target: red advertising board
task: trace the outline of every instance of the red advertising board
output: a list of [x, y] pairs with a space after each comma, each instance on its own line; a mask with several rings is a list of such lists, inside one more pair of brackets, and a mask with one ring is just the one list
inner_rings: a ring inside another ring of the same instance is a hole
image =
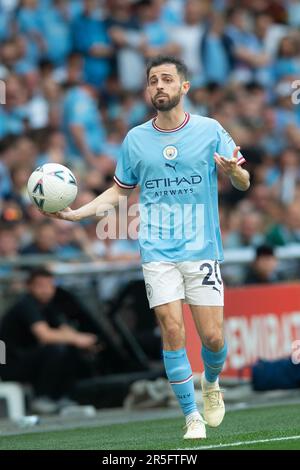
[[[292, 355], [292, 342], [300, 339], [300, 284], [278, 284], [269, 286], [252, 286], [241, 288], [225, 289], [225, 306], [224, 310], [225, 322], [225, 334], [228, 345], [228, 354], [226, 363], [222, 375], [229, 377], [236, 377], [244, 367], [252, 364], [258, 358], [272, 359]], [[203, 370], [201, 359], [201, 344], [195, 329], [188, 306], [185, 306], [184, 313], [187, 337], [187, 350], [193, 371], [198, 372]]]

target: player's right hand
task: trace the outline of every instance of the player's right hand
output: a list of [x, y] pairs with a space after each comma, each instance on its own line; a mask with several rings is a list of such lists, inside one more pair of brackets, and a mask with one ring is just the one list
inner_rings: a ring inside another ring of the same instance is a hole
[[48, 217], [53, 218], [70, 221], [77, 221], [80, 219], [79, 218], [75, 210], [73, 210], [69, 207], [68, 207], [63, 210], [52, 213], [51, 213], [43, 211], [40, 211], [42, 214]]

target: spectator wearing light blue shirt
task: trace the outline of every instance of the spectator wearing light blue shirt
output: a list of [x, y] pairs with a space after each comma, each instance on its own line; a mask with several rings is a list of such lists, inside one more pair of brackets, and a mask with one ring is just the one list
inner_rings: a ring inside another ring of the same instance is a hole
[[19, 33], [24, 34], [28, 38], [29, 44], [30, 56], [33, 61], [38, 61], [41, 57], [45, 49], [46, 45], [43, 36], [43, 32], [40, 15], [41, 13], [41, 8], [38, 4], [37, 0], [23, 0], [20, 8], [18, 12], [16, 17], [17, 25]]
[[137, 5], [137, 12], [141, 30], [144, 34], [147, 42], [147, 44], [144, 50], [144, 54], [146, 58], [161, 54], [175, 54], [179, 53], [180, 47], [174, 42], [172, 42], [171, 36], [165, 24], [161, 20], [162, 10], [155, 3], [148, 0], [144, 0]]
[[201, 43], [201, 52], [203, 67], [203, 74], [204, 72], [206, 82], [214, 82], [220, 84], [225, 84], [230, 77], [229, 76], [234, 64], [233, 49], [233, 42], [229, 36], [224, 31], [224, 21], [221, 15], [215, 13], [209, 26], [204, 33]]
[[180, 51], [179, 55], [186, 64], [189, 71], [189, 76], [193, 87], [202, 86], [204, 77], [203, 66], [201, 59], [201, 53], [200, 48], [208, 13], [207, 9], [203, 3], [196, 0], [187, 0], [184, 4], [184, 22], [170, 31], [172, 39], [178, 46]]
[[161, 13], [160, 17], [161, 17], [162, 22], [166, 24], [168, 27], [179, 26], [183, 24], [184, 20], [184, 4], [185, 2], [178, 0], [180, 1], [172, 0], [174, 1], [169, 1], [162, 4]]
[[273, 74], [275, 81], [279, 81], [283, 79], [295, 79], [299, 77], [300, 72], [299, 49], [294, 39], [291, 37], [286, 36], [280, 41], [277, 57], [274, 64], [273, 69]]
[[122, 152], [121, 148], [122, 138], [120, 141], [120, 137], [119, 132], [111, 130], [113, 131], [109, 132], [107, 140], [104, 143], [102, 149], [102, 153], [117, 162], [120, 157]]
[[25, 121], [27, 117], [24, 107], [27, 96], [26, 92], [19, 76], [11, 74], [6, 82], [6, 104], [0, 106], [0, 138], [2, 138], [9, 134], [20, 135], [25, 131]]
[[255, 80], [265, 85], [269, 78], [268, 72], [268, 68], [270, 61], [269, 55], [265, 52], [263, 47], [258, 38], [249, 27], [247, 19], [248, 10], [238, 7], [232, 9], [229, 15], [229, 24], [226, 29], [226, 32], [233, 42], [234, 48], [234, 56], [236, 61], [235, 72], [235, 79], [245, 83]]
[[47, 49], [45, 54], [47, 58], [57, 66], [64, 64], [67, 57], [70, 53], [72, 48], [72, 42], [68, 12], [63, 10], [63, 5], [59, 0], [55, 0], [54, 4], [48, 8], [41, 11], [40, 18], [40, 22], [43, 30], [43, 34], [46, 44]]
[[287, 128], [296, 128], [297, 124], [297, 109], [298, 107], [294, 105], [291, 99], [291, 95], [293, 91], [291, 84], [287, 81], [282, 81], [275, 87], [276, 97], [276, 106], [274, 112], [275, 120], [275, 124], [278, 138], [281, 134], [286, 140], [287, 136]]
[[0, 42], [9, 38], [12, 32], [12, 28], [11, 17], [10, 13], [4, 9], [2, 5], [0, 3]]
[[[63, 105], [63, 125], [66, 133], [68, 146], [70, 155], [73, 157], [81, 155], [84, 156], [89, 152], [97, 155], [101, 150], [101, 143], [105, 134], [100, 115], [97, 106], [95, 90], [88, 86], [77, 86], [72, 88], [66, 93]], [[85, 141], [85, 145], [80, 143], [78, 137], [74, 131], [74, 127], [79, 127], [83, 132], [83, 137]]]
[[108, 35], [106, 25], [104, 21], [97, 17], [97, 11], [94, 7], [93, 3], [89, 0], [85, 0], [84, 7], [84, 12], [74, 21], [72, 29], [73, 35], [73, 43], [75, 51], [82, 53], [84, 57], [84, 76], [86, 82], [98, 88], [102, 88], [111, 70], [111, 65], [110, 58], [112, 57], [113, 51], [110, 39]]
[[63, 0], [39, 0], [39, 9], [42, 10], [48, 10], [54, 6], [54, 4], [58, 7], [65, 11], [69, 20], [73, 20], [74, 19], [82, 13], [83, 9], [83, 0], [73, 0], [69, 1]]
[[87, 164], [106, 172], [114, 166], [113, 161], [103, 156], [100, 156], [105, 138], [105, 132], [100, 113], [97, 107], [97, 93], [93, 87], [86, 85], [72, 87], [66, 94], [63, 104], [63, 130], [65, 133], [67, 141], [67, 158], [74, 164], [79, 163], [83, 158]]
[[109, 118], [114, 120], [120, 118], [125, 122], [126, 122], [129, 128], [133, 127], [141, 122], [147, 115], [148, 110], [146, 105], [136, 94], [129, 92], [123, 94], [120, 98], [119, 102], [110, 105], [108, 111]]
[[30, 34], [40, 33], [39, 13], [39, 9], [37, 0], [23, 0], [21, 6], [17, 15], [17, 20], [20, 32], [22, 33], [32, 35]]

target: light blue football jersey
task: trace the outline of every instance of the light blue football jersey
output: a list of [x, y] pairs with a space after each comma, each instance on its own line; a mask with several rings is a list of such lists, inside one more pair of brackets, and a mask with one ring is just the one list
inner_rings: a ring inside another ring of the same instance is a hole
[[[215, 119], [185, 113], [185, 120], [178, 128], [170, 130], [164, 130], [157, 127], [154, 119], [136, 127], [129, 131], [123, 143], [121, 157], [118, 161], [114, 180], [122, 188], [133, 188], [140, 185], [140, 224], [139, 239], [143, 263], [154, 261], [168, 261], [175, 262], [206, 259], [223, 261], [223, 253], [219, 223], [218, 206], [217, 168], [214, 159], [214, 151], [227, 158], [231, 158], [236, 145], [231, 137]], [[238, 165], [246, 160], [239, 153]]]

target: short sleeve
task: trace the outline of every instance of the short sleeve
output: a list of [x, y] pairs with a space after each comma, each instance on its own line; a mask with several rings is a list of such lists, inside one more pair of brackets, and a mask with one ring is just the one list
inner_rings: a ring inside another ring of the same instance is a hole
[[[228, 159], [232, 158], [233, 152], [236, 147], [236, 145], [230, 134], [217, 122], [217, 144], [216, 151], [222, 156]], [[240, 165], [244, 163], [246, 161], [240, 151], [238, 154], [238, 159], [237, 164]]]
[[114, 179], [117, 185], [123, 188], [128, 189], [132, 189], [138, 184], [137, 179], [133, 172], [133, 170], [130, 162], [129, 143], [129, 139], [127, 134], [122, 145], [120, 156], [118, 160], [116, 169]]

